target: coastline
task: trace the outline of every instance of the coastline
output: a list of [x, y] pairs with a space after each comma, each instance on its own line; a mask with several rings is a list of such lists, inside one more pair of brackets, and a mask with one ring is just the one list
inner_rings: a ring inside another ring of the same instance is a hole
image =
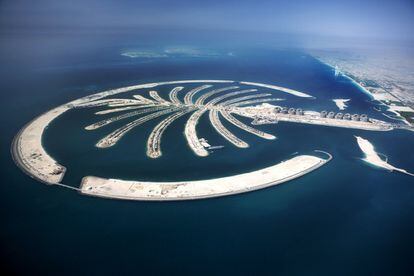
[[[376, 98], [374, 93], [372, 93], [363, 86], [358, 82], [354, 79], [348, 75], [344, 73], [341, 72], [340, 75], [351, 81], [356, 87], [364, 93], [368, 95], [371, 99], [372, 100], [378, 101], [385, 105], [385, 104], [380, 101], [380, 100]], [[331, 65], [327, 64], [329, 66], [333, 68]]]
[[[381, 93], [374, 93], [370, 91], [366, 88], [360, 83], [346, 73], [339, 71], [339, 75], [347, 79], [353, 84], [361, 91], [365, 94], [369, 96], [371, 100], [376, 101], [383, 105], [387, 107], [387, 111], [392, 113], [399, 117], [399, 119], [409, 126], [413, 125], [403, 116], [399, 112], [394, 109], [392, 104], [391, 106], [384, 101], [393, 101], [398, 100], [399, 104], [402, 101], [391, 93], [385, 90]], [[319, 57], [313, 56], [315, 58], [320, 62], [333, 70], [338, 70], [337, 67], [323, 60]], [[414, 116], [414, 111], [412, 108], [408, 107], [403, 103], [403, 105], [398, 107], [406, 107], [411, 109]], [[387, 99], [387, 96], [390, 97], [390, 99]], [[384, 98], [384, 95], [388, 95], [386, 96]]]

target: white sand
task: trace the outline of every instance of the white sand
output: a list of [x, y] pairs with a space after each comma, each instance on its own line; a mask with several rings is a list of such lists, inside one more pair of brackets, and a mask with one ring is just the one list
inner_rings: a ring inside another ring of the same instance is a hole
[[151, 88], [162, 85], [188, 83], [231, 83], [234, 81], [220, 80], [184, 80], [182, 81], [177, 81], [153, 83], [143, 84], [131, 86], [108, 90], [81, 98], [55, 108], [39, 116], [22, 128], [13, 141], [12, 150], [13, 158], [20, 168], [32, 177], [49, 184], [55, 184], [61, 182], [66, 170], [66, 168], [58, 163], [47, 153], [42, 144], [42, 136], [44, 131], [53, 120], [62, 114], [71, 109], [89, 102], [99, 100], [106, 97], [135, 90], [145, 88]]
[[81, 186], [82, 193], [96, 196], [114, 198], [136, 200], [183, 200], [221, 196], [246, 192], [263, 188], [279, 184], [301, 176], [321, 166], [330, 160], [308, 155], [300, 155], [275, 165], [259, 170], [247, 173], [226, 177], [206, 180], [192, 181], [168, 182], [158, 182], [130, 181], [115, 179], [108, 179], [91, 176], [84, 177]]
[[364, 153], [365, 154], [365, 158], [363, 160], [375, 166], [391, 171], [398, 171], [409, 175], [414, 176], [414, 174], [412, 174], [403, 169], [397, 168], [389, 164], [385, 161], [384, 162], [376, 152], [374, 146], [367, 140], [361, 137], [357, 136], [355, 136], [357, 140], [357, 142], [359, 146]]
[[345, 110], [348, 105], [346, 104], [349, 100], [350, 102], [350, 99], [334, 99], [332, 100], [340, 110]]
[[267, 88], [284, 92], [288, 93], [295, 96], [308, 98], [312, 98], [314, 97], [308, 94], [291, 89], [278, 86], [274, 85], [270, 85], [252, 82], [240, 82], [241, 84], [250, 85]]
[[48, 184], [59, 183], [62, 179], [66, 170], [63, 166], [59, 164], [51, 157], [47, 153], [44, 149], [42, 143], [42, 136], [44, 131], [52, 120], [59, 116], [63, 113], [70, 109], [66, 106], [60, 106], [38, 117], [23, 128], [15, 138], [14, 140], [12, 149], [13, 153], [13, 157], [18, 165], [30, 175], [39, 180]]
[[389, 110], [387, 111], [396, 112], [400, 111], [405, 112], [413, 112], [414, 114], [414, 110], [411, 107], [407, 106], [393, 105], [389, 105]]

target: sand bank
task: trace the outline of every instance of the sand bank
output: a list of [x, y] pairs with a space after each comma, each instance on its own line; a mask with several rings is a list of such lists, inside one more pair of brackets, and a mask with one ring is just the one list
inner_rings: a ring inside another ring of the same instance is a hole
[[334, 99], [332, 100], [340, 110], [345, 110], [348, 105], [346, 104], [349, 100], [350, 102], [350, 99]]
[[360, 148], [363, 152], [365, 154], [365, 158], [363, 160], [375, 166], [391, 171], [396, 171], [407, 174], [413, 176], [414, 176], [414, 174], [410, 173], [403, 169], [397, 168], [387, 163], [387, 161], [382, 160], [378, 154], [375, 150], [374, 146], [367, 140], [361, 137], [357, 136], [355, 136], [355, 137]]

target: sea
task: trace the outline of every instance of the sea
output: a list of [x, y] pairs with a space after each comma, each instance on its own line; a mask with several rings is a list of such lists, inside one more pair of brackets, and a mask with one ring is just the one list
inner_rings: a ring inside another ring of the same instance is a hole
[[[94, 146], [97, 141], [123, 123], [93, 131], [85, 131], [84, 127], [103, 118], [93, 114], [103, 108], [72, 110], [53, 121], [45, 131], [43, 144], [48, 153], [68, 169], [63, 181], [66, 185], [78, 187], [83, 176], [90, 175], [131, 180], [166, 181], [208, 179], [244, 173], [276, 164], [298, 154], [312, 154], [317, 149], [333, 154], [333, 160], [312, 173], [280, 185], [252, 192], [223, 197], [191, 201], [153, 202], [106, 199], [82, 195], [73, 190], [43, 184], [29, 177], [14, 164], [10, 152], [11, 142], [20, 129], [33, 118], [61, 104], [105, 90], [143, 83], [199, 79], [246, 81], [277, 85], [308, 93], [316, 99], [299, 98], [275, 91], [270, 93], [286, 100], [277, 104], [317, 111], [339, 111], [332, 99], [351, 99], [345, 112], [366, 114], [370, 117], [390, 122], [401, 123], [389, 118], [385, 107], [371, 98], [345, 76], [335, 75], [335, 69], [319, 61], [302, 48], [271, 43], [211, 42], [204, 38], [182, 40], [163, 36], [138, 35], [38, 34], [11, 34], [2, 37], [0, 60], [0, 129], [1, 214], [0, 241], [1, 270], [10, 274], [95, 275], [119, 274], [154, 275], [413, 275], [414, 237], [414, 178], [404, 174], [389, 172], [372, 166], [361, 160], [364, 156], [356, 142], [355, 135], [368, 139], [380, 154], [387, 156], [390, 164], [414, 172], [414, 132], [399, 130], [376, 132], [281, 122], [254, 127], [276, 136], [277, 140], [264, 140], [222, 121], [227, 128], [251, 146], [245, 149], [236, 148], [217, 133], [204, 114], [197, 127], [197, 133], [211, 144], [225, 147], [212, 151], [208, 157], [199, 158], [189, 149], [183, 133], [187, 116], [181, 117], [167, 129], [162, 139], [162, 158], [151, 159], [146, 156], [146, 140], [151, 131], [163, 117], [146, 123], [129, 132], [116, 146], [101, 150]], [[173, 86], [165, 85], [156, 90], [166, 99]], [[147, 95], [148, 89], [121, 96], [128, 97], [134, 94]], [[251, 119], [236, 117], [249, 125]]]

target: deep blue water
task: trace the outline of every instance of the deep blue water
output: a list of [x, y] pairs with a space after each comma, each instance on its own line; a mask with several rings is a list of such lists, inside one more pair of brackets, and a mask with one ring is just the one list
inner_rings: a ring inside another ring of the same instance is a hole
[[[414, 172], [414, 134], [401, 130], [381, 133], [282, 123], [257, 127], [279, 137], [274, 141], [263, 140], [226, 124], [234, 133], [252, 146], [247, 149], [237, 149], [221, 138], [209, 124], [207, 115], [203, 117], [198, 127], [199, 133], [213, 144], [226, 145], [206, 158], [197, 158], [188, 148], [182, 133], [187, 116], [177, 120], [166, 132], [162, 142], [163, 157], [152, 161], [145, 156], [146, 138], [156, 122], [149, 122], [124, 137], [116, 147], [106, 150], [98, 150], [92, 146], [109, 130], [86, 132], [81, 128], [97, 120], [88, 110], [69, 112], [55, 121], [47, 130], [44, 143], [49, 152], [69, 169], [64, 182], [75, 187], [82, 176], [89, 174], [136, 179], [199, 179], [245, 172], [277, 163], [295, 152], [308, 153], [315, 149], [326, 150], [334, 156], [333, 160], [313, 173], [279, 186], [240, 195], [188, 202], [132, 202], [86, 197], [62, 188], [47, 186], [29, 178], [15, 166], [9, 153], [11, 139], [25, 123], [45, 111], [74, 99], [107, 89], [146, 82], [188, 79], [226, 79], [270, 83], [306, 92], [315, 96], [315, 100], [300, 99], [283, 94], [276, 95], [287, 99], [288, 105], [313, 110], [336, 109], [332, 98], [351, 98], [348, 111], [368, 114], [379, 119], [387, 119], [373, 109], [374, 103], [345, 78], [335, 78], [332, 69], [299, 50], [274, 48], [261, 46], [250, 47], [209, 45], [203, 46], [217, 53], [214, 57], [173, 56], [161, 59], [133, 59], [119, 55], [123, 50], [136, 48], [161, 49], [160, 45], [170, 46], [165, 40], [154, 46], [133, 38], [115, 40], [81, 37], [66, 39], [58, 37], [38, 37], [28, 40], [18, 37], [8, 37], [2, 51], [0, 66], [1, 111], [1, 204], [2, 226], [0, 230], [2, 269], [15, 273], [34, 274], [118, 274], [122, 273], [196, 275], [228, 274], [245, 275], [410, 275], [414, 270], [412, 259], [414, 244], [414, 178], [373, 168], [361, 161], [362, 154], [352, 135], [359, 135], [371, 141], [378, 151], [387, 155], [391, 164]], [[168, 89], [158, 91], [164, 97]]]

